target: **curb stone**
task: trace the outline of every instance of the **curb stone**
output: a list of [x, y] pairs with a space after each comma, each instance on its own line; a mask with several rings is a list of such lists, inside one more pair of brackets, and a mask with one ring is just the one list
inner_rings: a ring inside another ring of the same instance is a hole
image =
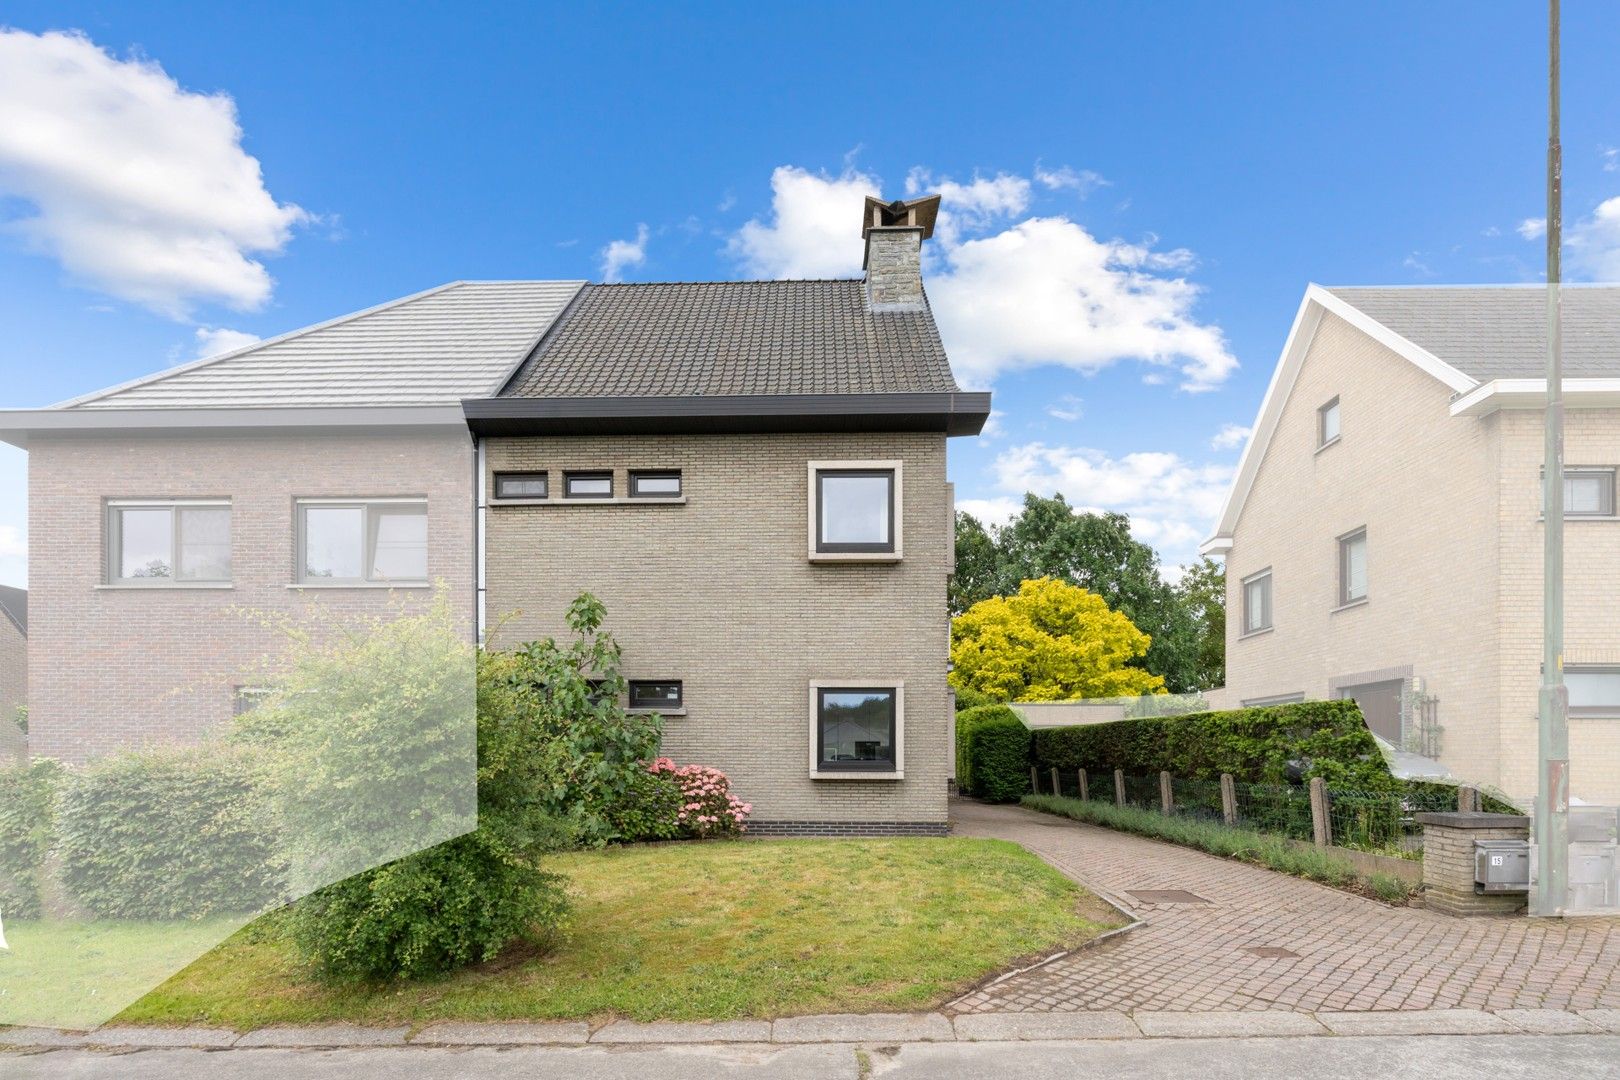
[[955, 1041], [955, 1034], [950, 1021], [941, 1013], [901, 1014], [835, 1014], [786, 1018], [772, 1022], [772, 1041], [780, 1043], [839, 1042], [843, 1043]]
[[1472, 1034], [1521, 1034], [1515, 1026], [1491, 1013], [1472, 1009], [1446, 1009], [1442, 1010], [1396, 1012], [1324, 1012], [1316, 1014], [1316, 1018], [1336, 1035], [1358, 1036], [1363, 1035]]
[[1112, 1011], [1097, 1012], [968, 1014], [957, 1016], [953, 1022], [958, 1041], [1049, 1041], [1095, 1039], [1139, 1039], [1143, 1033], [1128, 1015]]
[[1326, 1035], [1328, 1030], [1310, 1014], [1278, 1011], [1232, 1012], [1146, 1012], [1138, 1010], [1131, 1015], [1145, 1036], [1156, 1038], [1206, 1038], [1308, 1036]]
[[1620, 1008], [1600, 1008], [1592, 1009], [1578, 1010], [1578, 1015], [1608, 1032], [1620, 1033]]
[[79, 1047], [85, 1045], [85, 1037], [82, 1033], [49, 1028], [31, 1027], [0, 1028], [0, 1046], [23, 1048], [58, 1048]]
[[165, 1048], [220, 1048], [233, 1046], [239, 1039], [238, 1033], [229, 1029], [198, 1027], [162, 1027], [108, 1026], [89, 1032], [81, 1041], [86, 1045], [102, 1047]]
[[740, 1020], [705, 1023], [655, 1022], [646, 1023], [621, 1020], [610, 1023], [590, 1036], [590, 1043], [653, 1044], [726, 1042], [731, 1043], [768, 1043], [772, 1041], [772, 1025], [770, 1021]]
[[1495, 1014], [1525, 1032], [1535, 1034], [1601, 1034], [1604, 1028], [1578, 1014], [1559, 1010], [1526, 1008], [1497, 1010]]
[[410, 1039], [412, 1045], [479, 1046], [556, 1045], [583, 1045], [588, 1041], [590, 1034], [588, 1025], [582, 1021], [577, 1022], [435, 1023], [427, 1026]]
[[339, 1024], [326, 1026], [263, 1028], [243, 1034], [235, 1045], [239, 1048], [262, 1047], [289, 1048], [405, 1045], [410, 1030], [408, 1027], [372, 1028], [349, 1024]]

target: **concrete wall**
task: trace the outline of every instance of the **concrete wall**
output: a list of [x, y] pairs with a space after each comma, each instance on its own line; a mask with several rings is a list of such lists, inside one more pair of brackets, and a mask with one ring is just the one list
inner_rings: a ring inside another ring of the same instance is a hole
[[[1449, 388], [1332, 315], [1324, 315], [1291, 392], [1235, 531], [1228, 563], [1227, 701], [1303, 692], [1307, 698], [1327, 698], [1346, 683], [1417, 675], [1439, 700], [1443, 762], [1460, 776], [1483, 786], [1502, 782], [1504, 757], [1498, 721], [1498, 503], [1501, 447], [1497, 420], [1449, 417]], [[1368, 601], [1339, 609], [1337, 537], [1362, 526], [1368, 535]], [[1273, 575], [1273, 630], [1242, 636], [1242, 578], [1269, 566]], [[1318, 451], [1317, 409], [1337, 395], [1340, 401], [1342, 439]]]
[[10, 618], [0, 612], [0, 764], [23, 753], [26, 741], [14, 722], [18, 708], [27, 702], [27, 640]]
[[[288, 588], [294, 581], [294, 500], [299, 497], [426, 496], [428, 511], [428, 574], [451, 585], [472, 629], [472, 442], [464, 430], [425, 429], [401, 436], [335, 434], [37, 438], [30, 445], [30, 753], [76, 762], [146, 742], [190, 740], [231, 715], [236, 686], [262, 681], [263, 660], [279, 651], [281, 640], [249, 612], [304, 614], [312, 612], [384, 613], [399, 594], [425, 600], [430, 589]], [[232, 581], [226, 588], [106, 588], [105, 504], [110, 498], [227, 498], [231, 501]]]
[[[676, 468], [682, 470], [686, 502], [670, 506], [630, 502], [491, 507], [487, 515], [487, 607], [498, 647], [565, 632], [562, 611], [584, 589], [596, 593], [608, 607], [607, 626], [622, 644], [627, 678], [682, 679], [687, 713], [665, 720], [665, 753], [725, 770], [760, 823], [792, 823], [801, 830], [905, 827], [912, 831], [939, 831], [946, 821], [946, 783], [951, 771], [946, 585], [952, 539], [942, 434], [663, 436], [504, 438], [486, 441], [488, 471], [547, 469], [556, 495], [565, 469], [613, 468], [616, 493], [624, 494], [628, 468]], [[820, 563], [807, 559], [810, 460], [903, 460], [903, 560], [891, 563]], [[813, 779], [809, 776], [812, 680], [904, 681], [903, 779]]]

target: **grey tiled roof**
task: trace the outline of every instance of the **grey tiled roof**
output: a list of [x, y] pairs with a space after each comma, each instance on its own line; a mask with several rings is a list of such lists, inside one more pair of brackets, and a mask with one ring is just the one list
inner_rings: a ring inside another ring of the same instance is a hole
[[[1546, 360], [1546, 290], [1544, 286], [1503, 286], [1331, 287], [1327, 290], [1380, 323], [1480, 382], [1504, 378], [1543, 378]], [[1567, 378], [1620, 376], [1620, 286], [1580, 286], [1566, 286], [1563, 292], [1563, 355]]]
[[509, 382], [502, 397], [631, 397], [948, 392], [958, 390], [930, 311], [868, 313], [861, 280], [816, 280], [612, 285], [588, 285]]
[[0, 586], [0, 613], [10, 618], [25, 635], [27, 631], [27, 590], [9, 586]]

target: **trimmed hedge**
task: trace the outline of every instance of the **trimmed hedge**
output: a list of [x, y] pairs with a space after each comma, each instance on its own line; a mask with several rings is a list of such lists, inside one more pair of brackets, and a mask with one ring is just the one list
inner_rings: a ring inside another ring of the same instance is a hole
[[40, 889], [43, 865], [54, 837], [54, 804], [63, 769], [60, 764], [50, 759], [39, 759], [27, 764], [18, 764], [0, 769], [0, 911], [15, 918], [36, 918], [42, 913]]
[[1011, 709], [1003, 705], [990, 705], [966, 711], [957, 717], [960, 766], [958, 780], [968, 793], [991, 802], [1015, 802], [1028, 792], [1031, 742], [1029, 730]]
[[1149, 774], [1167, 770], [1180, 779], [1215, 779], [1227, 772], [1240, 782], [1282, 784], [1320, 776], [1331, 785], [1365, 791], [1399, 790], [1401, 782], [1392, 777], [1355, 703], [1349, 700], [1317, 701], [1171, 717], [1131, 719], [1102, 724], [1037, 730], [1033, 742], [1034, 764], [1044, 772], [1053, 767], [1067, 773], [1079, 768], [1107, 772], [1117, 768], [1132, 774]]

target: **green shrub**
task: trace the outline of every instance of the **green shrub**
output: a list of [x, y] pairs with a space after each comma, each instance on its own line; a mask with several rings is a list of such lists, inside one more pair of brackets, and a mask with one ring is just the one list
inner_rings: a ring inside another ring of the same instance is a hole
[[51, 759], [40, 759], [29, 763], [0, 768], [0, 911], [17, 918], [34, 918], [42, 914], [40, 890], [42, 867], [54, 839], [54, 805], [62, 773], [61, 765]]
[[969, 731], [989, 720], [1017, 719], [1017, 715], [1008, 705], [992, 703], [958, 711], [955, 716], [955, 776], [959, 790], [966, 792], [972, 792], [972, 763], [967, 752]]
[[656, 841], [677, 839], [681, 834], [680, 812], [682, 807], [681, 790], [671, 775], [644, 771], [609, 809], [607, 817], [610, 825], [620, 838], [627, 841]]
[[163, 747], [108, 756], [65, 777], [56, 816], [62, 884], [78, 903], [98, 917], [140, 919], [200, 918], [219, 913], [255, 912], [282, 896], [280, 872], [253, 761], [241, 751], [216, 745], [196, 747]]
[[1004, 704], [993, 696], [974, 689], [970, 687], [954, 688], [955, 713], [960, 714], [965, 711], [989, 705]]
[[1151, 774], [1168, 769], [1176, 778], [1213, 780], [1228, 772], [1239, 782], [1277, 784], [1320, 776], [1330, 785], [1368, 791], [1396, 791], [1401, 783], [1392, 777], [1354, 701], [1309, 702], [1180, 716], [1130, 719], [1101, 724], [1038, 730], [1034, 737], [1034, 762], [1041, 770], [1056, 767], [1067, 773], [1079, 768], [1106, 773], [1118, 768], [1130, 774]]
[[969, 712], [981, 712], [981, 716], [969, 716], [965, 734], [960, 734], [968, 775], [968, 793], [994, 803], [1015, 801], [1029, 791], [1030, 731], [1007, 706], [987, 706]]

